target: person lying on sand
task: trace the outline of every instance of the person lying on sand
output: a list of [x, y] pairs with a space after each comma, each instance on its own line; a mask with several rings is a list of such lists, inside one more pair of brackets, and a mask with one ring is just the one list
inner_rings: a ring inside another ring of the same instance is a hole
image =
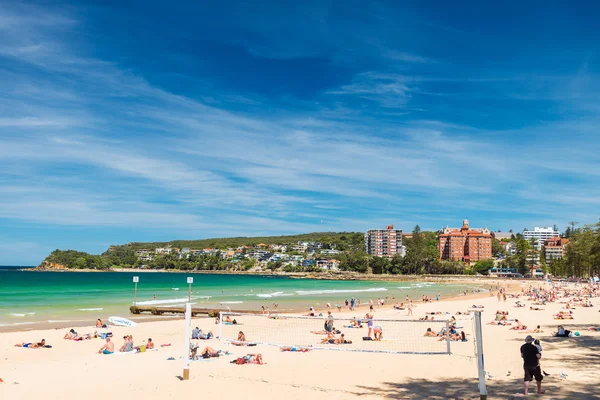
[[495, 320], [488, 323], [486, 324], [488, 325], [492, 325], [507, 326], [511, 326], [512, 324], [512, 323], [505, 321], [497, 321]]
[[427, 321], [429, 320], [429, 316], [426, 315], [424, 318], [419, 318], [420, 321]]
[[114, 344], [111, 340], [110, 338], [106, 338], [106, 343], [99, 349], [98, 353], [101, 354], [109, 355], [114, 353]]
[[300, 352], [308, 352], [312, 350], [312, 349], [304, 347], [292, 347], [287, 346], [279, 348], [281, 351]]
[[[217, 350], [209, 346], [206, 346], [200, 353], [200, 357], [205, 358], [211, 358], [220, 357], [222, 353], [222, 351], [221, 350]], [[196, 352], [193, 350], [197, 350], [197, 348], [192, 350], [192, 358], [195, 359]]]
[[588, 328], [588, 330], [593, 331], [600, 331], [600, 327], [594, 328], [596, 327], [592, 327]]
[[36, 343], [27, 343], [15, 344], [15, 347], [32, 348], [43, 348], [46, 346], [46, 342], [43, 338], [40, 342]]
[[267, 363], [264, 363], [262, 358], [262, 354], [258, 353], [260, 354], [249, 354], [243, 357], [240, 357], [232, 361], [231, 362], [231, 363], [239, 365], [248, 364], [255, 364], [262, 365]]
[[94, 337], [91, 336], [93, 335], [88, 333], [88, 334], [79, 335], [71, 339], [75, 341], [90, 340]]
[[509, 328], [512, 330], [517, 330], [522, 331], [527, 329], [527, 326], [522, 324], [518, 319], [515, 319], [515, 321], [517, 324], [516, 326]]
[[320, 344], [330, 343], [328, 344], [350, 344], [353, 342], [351, 341], [345, 340], [345, 335], [343, 334], [341, 334], [339, 338], [331, 338], [327, 337], [321, 340]]
[[361, 321], [362, 320], [358, 320], [355, 316], [351, 322], [351, 326], [354, 328], [362, 328]]
[[542, 308], [530, 306], [530, 310], [534, 310], [536, 311], [540, 310], [544, 310], [546, 309]]
[[76, 337], [78, 337], [78, 333], [73, 329], [71, 329], [64, 335], [63, 339], [69, 340], [73, 340]]
[[540, 326], [538, 324], [536, 328], [532, 330], [519, 332], [520, 333], [543, 333], [543, 331]]
[[554, 319], [574, 319], [574, 317], [572, 313], [572, 311], [561, 311], [552, 317], [554, 317]]

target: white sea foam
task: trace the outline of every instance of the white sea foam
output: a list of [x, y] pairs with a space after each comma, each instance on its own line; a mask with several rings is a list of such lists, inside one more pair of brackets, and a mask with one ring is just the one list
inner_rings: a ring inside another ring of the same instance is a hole
[[223, 301], [225, 302], [221, 302], [220, 304], [243, 304], [243, 301]]
[[262, 298], [285, 297], [283, 296], [293, 296], [293, 293], [275, 292], [271, 293], [264, 293], [258, 294], [255, 296]]
[[296, 291], [297, 294], [302, 296], [307, 295], [311, 295], [332, 294], [347, 293], [370, 292], [380, 292], [387, 291], [387, 288], [371, 288], [367, 289], [355, 289], [333, 290], [325, 290], [303, 291]]
[[29, 315], [35, 315], [35, 312], [28, 312], [24, 313], [10, 313], [9, 315], [17, 317], [25, 317]]
[[101, 311], [104, 309], [102, 308], [84, 308], [80, 309], [77, 310], [81, 311]]
[[402, 287], [398, 287], [396, 288], [403, 289], [409, 289], [412, 287], [408, 286], [400, 286]]
[[181, 289], [179, 288], [172, 288], [172, 290], [178, 291]]
[[36, 323], [34, 322], [18, 322], [18, 323], [0, 324], [0, 327], [19, 326], [22, 325], [30, 325]]

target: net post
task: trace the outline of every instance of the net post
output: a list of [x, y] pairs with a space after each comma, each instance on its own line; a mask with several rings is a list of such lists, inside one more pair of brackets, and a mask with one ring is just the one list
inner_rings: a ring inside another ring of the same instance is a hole
[[451, 354], [450, 343], [450, 335], [449, 330], [450, 324], [449, 320], [446, 320], [446, 334], [447, 352], [449, 354]]
[[220, 312], [218, 313], [219, 317], [219, 340], [222, 340], [223, 330], [223, 312], [218, 311]]
[[484, 356], [483, 351], [482, 335], [481, 310], [471, 310], [474, 312], [475, 324], [475, 335], [477, 356], [478, 366], [479, 388], [480, 392], [480, 400], [487, 400], [487, 392], [485, 378]]
[[185, 329], [184, 352], [184, 358], [183, 356], [184, 363], [183, 376], [183, 380], [189, 380], [190, 355], [190, 340], [191, 334], [190, 330], [191, 326], [191, 303], [187, 302], [185, 309]]

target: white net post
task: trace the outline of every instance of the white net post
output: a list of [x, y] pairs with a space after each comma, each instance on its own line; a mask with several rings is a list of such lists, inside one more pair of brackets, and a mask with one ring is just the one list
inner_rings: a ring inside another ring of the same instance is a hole
[[191, 303], [187, 302], [185, 309], [185, 330], [184, 351], [184, 355], [183, 359], [184, 363], [183, 376], [183, 380], [189, 380], [190, 356], [190, 349], [191, 327]]
[[223, 336], [223, 312], [219, 312], [219, 340], [221, 340]]
[[476, 344], [476, 348], [478, 367], [479, 386], [480, 394], [480, 400], [487, 400], [487, 391], [485, 379], [485, 372], [484, 359], [482, 337], [482, 329], [481, 314], [481, 310], [473, 310], [474, 314], [474, 318], [475, 326], [474, 332]]
[[447, 353], [450, 354], [450, 349], [451, 351], [450, 344], [450, 321], [447, 320], [446, 323], [446, 337], [447, 349]]

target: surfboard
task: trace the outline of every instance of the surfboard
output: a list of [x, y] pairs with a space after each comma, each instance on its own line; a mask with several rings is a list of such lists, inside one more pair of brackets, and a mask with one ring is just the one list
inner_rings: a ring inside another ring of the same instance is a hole
[[111, 324], [119, 326], [130, 327], [135, 327], [136, 323], [127, 319], [119, 317], [113, 316], [109, 318], [108, 319], [108, 320]]

